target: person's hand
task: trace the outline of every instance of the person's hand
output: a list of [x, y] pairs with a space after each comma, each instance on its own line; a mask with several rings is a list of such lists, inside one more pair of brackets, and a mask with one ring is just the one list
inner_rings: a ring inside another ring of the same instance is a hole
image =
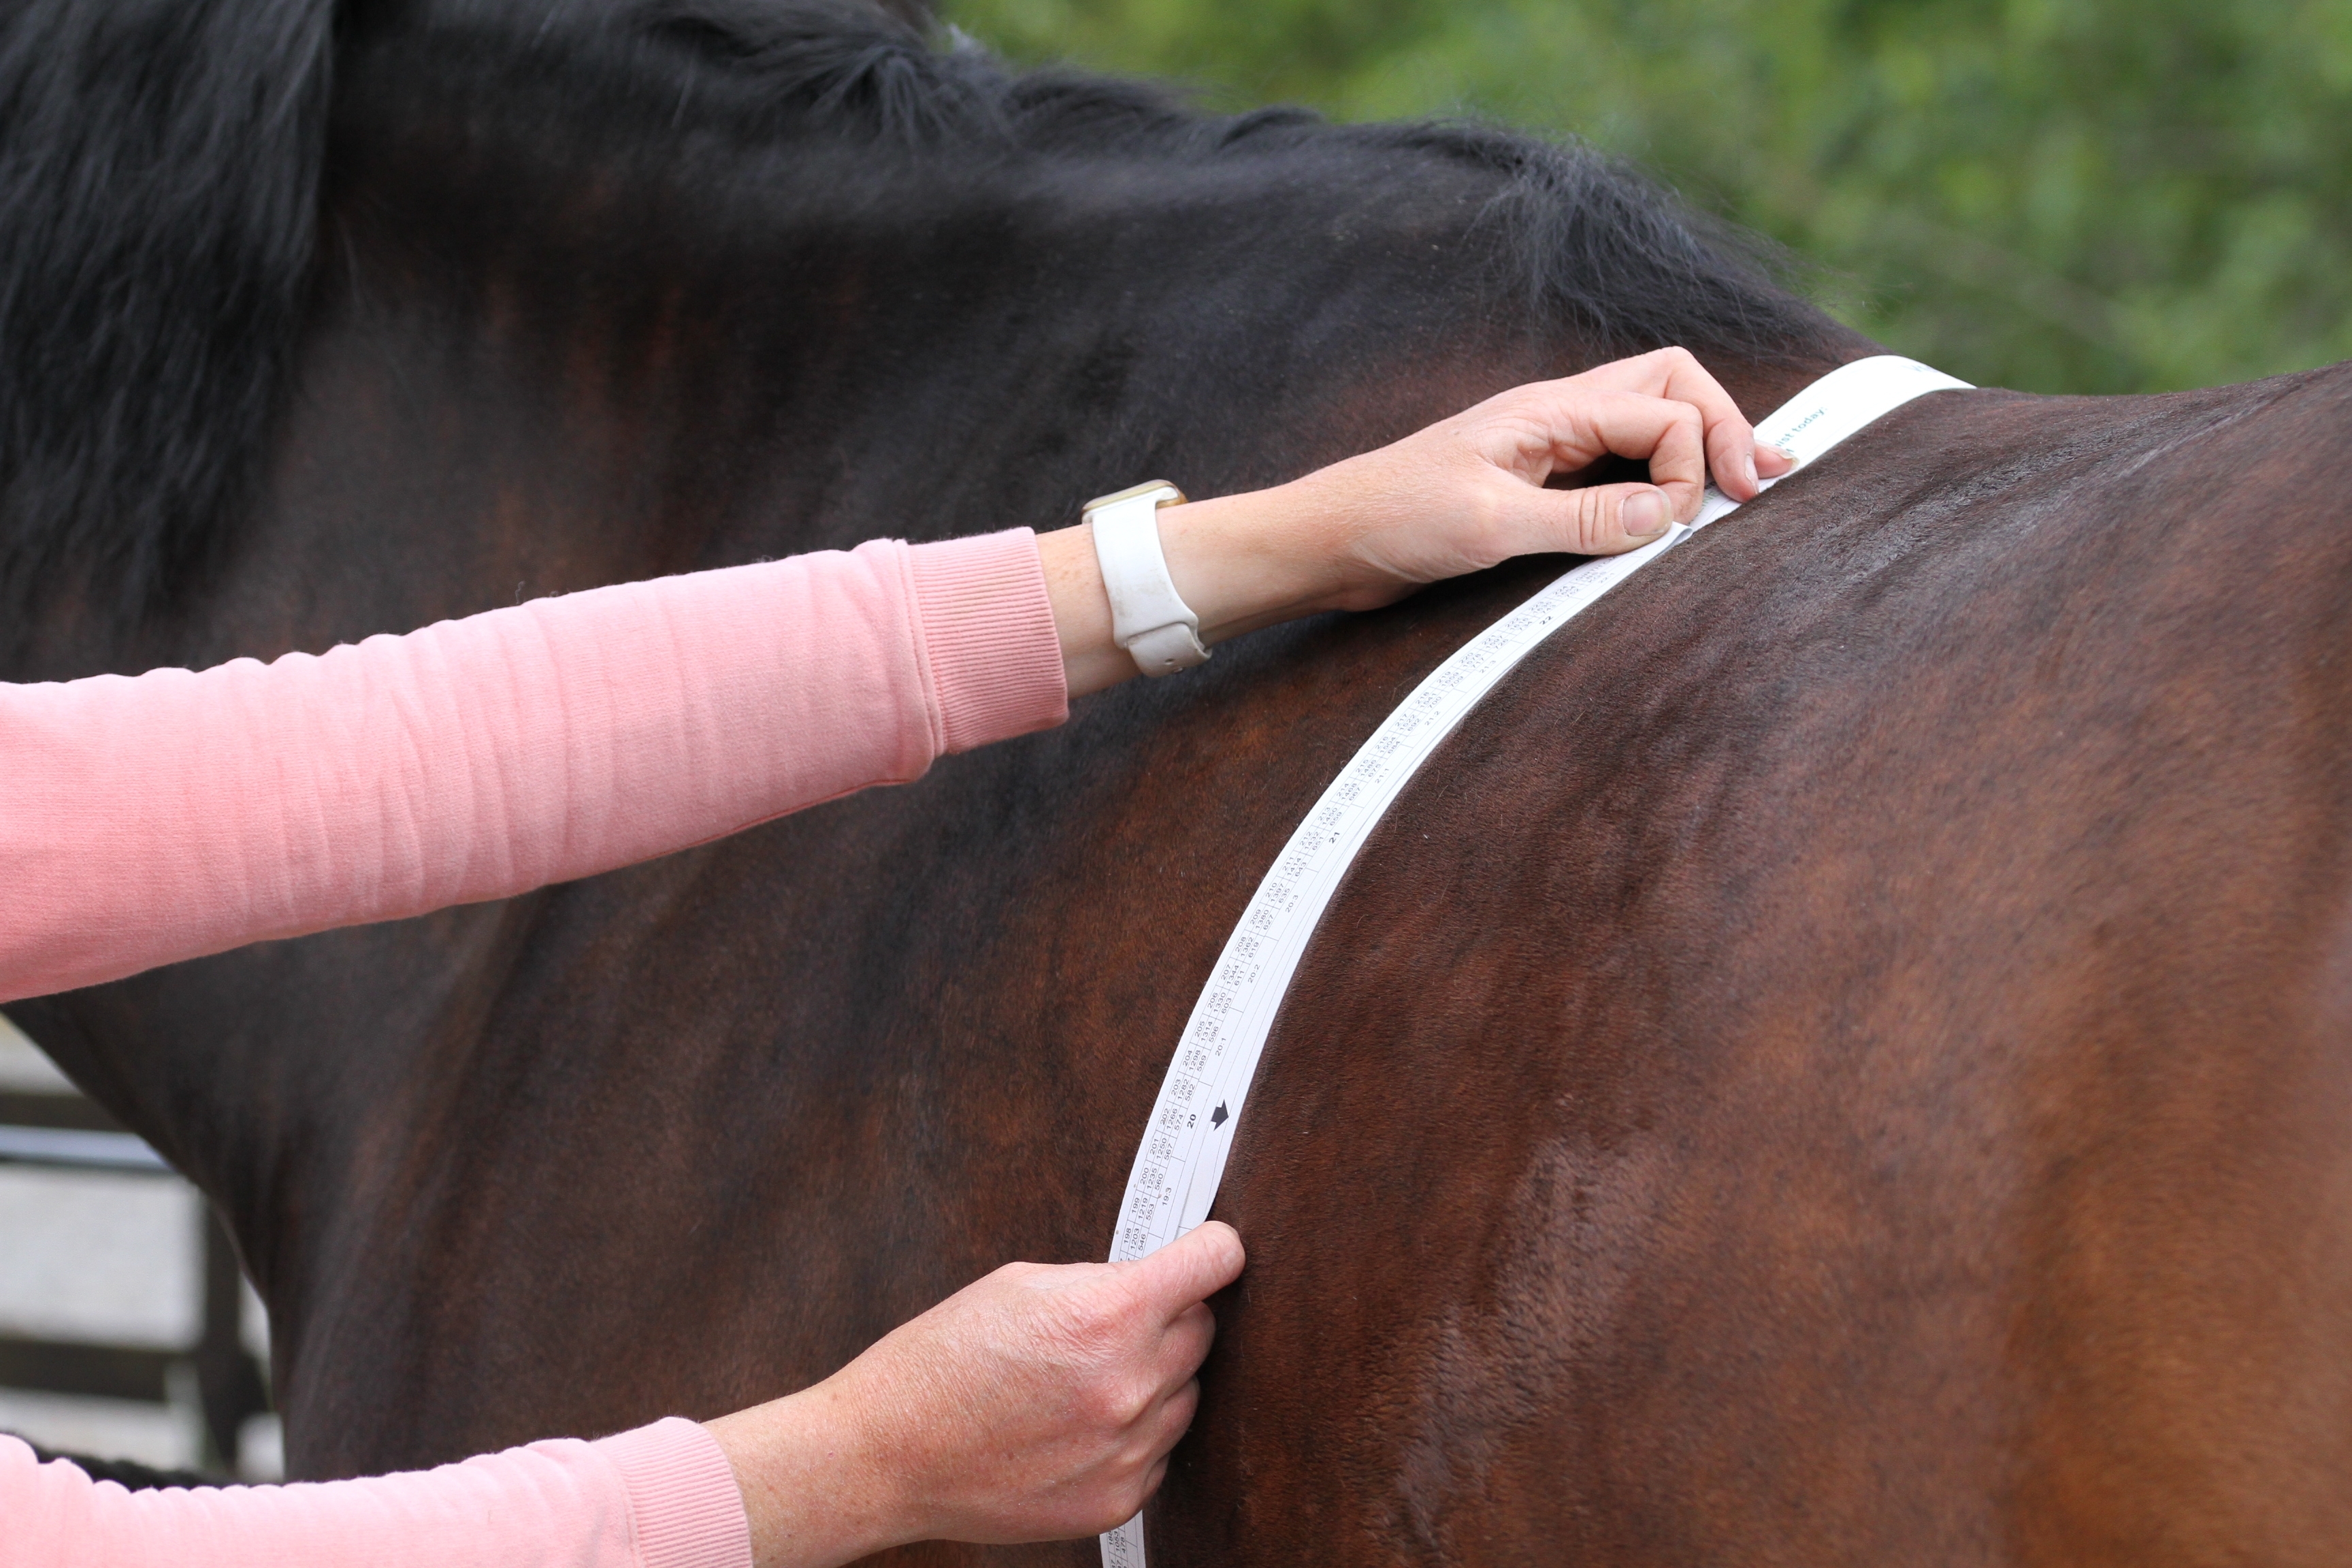
[[[1602, 556], [1635, 548], [1698, 513], [1710, 470], [1727, 496], [1742, 502], [1790, 466], [1785, 453], [1758, 447], [1752, 429], [1725, 391], [1688, 352], [1675, 348], [1610, 363], [1574, 377], [1516, 388], [1387, 447], [1339, 463], [1271, 492], [1301, 523], [1318, 524], [1328, 574], [1315, 586], [1318, 606], [1360, 609], [1387, 604], [1422, 584], [1491, 566], [1519, 554], [1550, 552]], [[1609, 455], [1647, 460], [1651, 481], [1548, 489], [1547, 481], [1586, 468]]]
[[[1516, 388], [1396, 443], [1269, 489], [1164, 509], [1159, 519], [1171, 576], [1210, 643], [1307, 613], [1381, 606], [1428, 583], [1487, 567], [1523, 553], [1612, 554], [1641, 545], [1697, 513], [1710, 470], [1726, 495], [1744, 502], [1791, 466], [1786, 454], [1761, 447], [1729, 395], [1691, 354], [1676, 347], [1608, 364], [1570, 378]], [[1136, 674], [1131, 658], [1110, 643], [1108, 603], [1084, 527], [1047, 534], [1040, 542], [1074, 696]], [[1651, 482], [1547, 488], [1611, 455], [1648, 462]]]
[[734, 1468], [748, 1512], [757, 1568], [818, 1568], [911, 1541], [937, 1538], [998, 1544], [1081, 1537], [1110, 1529], [1132, 1516], [1160, 1482], [1169, 1452], [1189, 1425], [1199, 1395], [1194, 1375], [1214, 1332], [1205, 1298], [1239, 1277], [1245, 1258], [1235, 1232], [1213, 1221], [1141, 1261], [1128, 1264], [1007, 1265], [894, 1331], [830, 1379], [800, 1394], [708, 1424]]

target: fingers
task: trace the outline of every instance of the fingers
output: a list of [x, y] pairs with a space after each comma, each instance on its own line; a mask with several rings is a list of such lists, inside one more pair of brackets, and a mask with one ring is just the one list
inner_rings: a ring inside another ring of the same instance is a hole
[[1647, 460], [1653, 484], [1664, 491], [1675, 518], [1686, 521], [1696, 515], [1706, 489], [1707, 464], [1700, 412], [1688, 402], [1633, 393], [1587, 394], [1567, 410], [1568, 418], [1554, 428], [1555, 447], [1564, 463], [1580, 468], [1605, 454]]
[[1152, 1458], [1158, 1458], [1183, 1439], [1183, 1434], [1192, 1428], [1192, 1417], [1200, 1415], [1200, 1379], [1186, 1376], [1182, 1383], [1169, 1390], [1169, 1394], [1152, 1415]]
[[1181, 1314], [1164, 1333], [1160, 1351], [1160, 1386], [1163, 1392], [1171, 1392], [1194, 1377], [1214, 1341], [1214, 1318], [1204, 1303], [1196, 1303]]
[[[1676, 346], [1612, 363], [1570, 379], [1570, 384], [1673, 400], [1695, 408], [1703, 426], [1706, 466], [1719, 487], [1734, 500], [1746, 501], [1759, 493], [1759, 463], [1763, 478], [1776, 477], [1789, 467], [1784, 458], [1771, 449], [1759, 453], [1753, 430], [1727, 391], [1689, 352]], [[1677, 510], [1685, 521], [1692, 513]]]
[[1246, 1258], [1237, 1233], [1223, 1222], [1211, 1220], [1146, 1258], [1119, 1267], [1129, 1272], [1129, 1283], [1159, 1312], [1161, 1322], [1172, 1322], [1186, 1310], [1239, 1278]]
[[1169, 1458], [1164, 1454], [1154, 1462], [1144, 1477], [1134, 1508], [1126, 1517], [1132, 1518], [1157, 1491], [1164, 1481], [1169, 1464]]
[[1197, 1413], [1200, 1396], [1200, 1385], [1197, 1380], [1189, 1380], [1171, 1391], [1154, 1414], [1153, 1458], [1163, 1458], [1184, 1436]]
[[1197, 1381], [1190, 1381], [1174, 1390], [1147, 1415], [1148, 1444], [1141, 1450], [1148, 1463], [1138, 1493], [1120, 1519], [1130, 1517], [1159, 1488], [1173, 1447], [1182, 1439], [1198, 1410], [1200, 1389]]
[[1671, 509], [1664, 496], [1654, 488], [1636, 483], [1555, 491], [1535, 491], [1528, 499], [1529, 514], [1522, 525], [1528, 537], [1547, 541], [1528, 545], [1525, 552], [1549, 552], [1590, 555], [1618, 554], [1653, 542], [1667, 531]]

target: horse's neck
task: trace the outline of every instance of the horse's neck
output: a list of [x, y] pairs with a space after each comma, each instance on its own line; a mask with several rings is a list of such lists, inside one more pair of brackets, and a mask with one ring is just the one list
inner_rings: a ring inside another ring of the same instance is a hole
[[[331, 258], [264, 505], [236, 531], [222, 569], [176, 613], [123, 637], [64, 606], [41, 675], [274, 657], [598, 584], [896, 535], [931, 537], [1069, 521], [1083, 497], [1161, 473], [1204, 495], [1276, 481], [1400, 435], [1515, 382], [1582, 369], [1597, 353], [1570, 338], [1527, 330], [1470, 237], [1493, 177], [1425, 162], [1322, 194], [1299, 192], [1276, 167], [1176, 174], [1123, 188], [1113, 171], [1079, 169], [1056, 202], [1018, 187], [961, 191], [948, 176], [841, 143], [689, 178], [656, 162], [621, 178], [522, 143], [436, 158], [445, 110], [404, 100], [373, 108], [362, 84], [342, 112], [324, 247]], [[160, 1125], [142, 1091], [153, 1059], [220, 1048], [169, 1016], [186, 1008], [269, 1013], [282, 981], [247, 970], [272, 997], [224, 995], [225, 966], [142, 982], [140, 1006], [100, 1006], [110, 1063], [64, 1047], [136, 1121]], [[1754, 411], [1770, 405], [1814, 373], [1780, 364], [1718, 363], [1715, 368]], [[866, 193], [859, 222], [837, 214], [848, 190]]]

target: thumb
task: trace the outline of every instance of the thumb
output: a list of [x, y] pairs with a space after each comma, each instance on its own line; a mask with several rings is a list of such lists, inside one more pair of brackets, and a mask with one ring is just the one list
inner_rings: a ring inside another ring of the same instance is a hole
[[1590, 555], [1617, 554], [1651, 542], [1665, 532], [1674, 516], [1670, 499], [1654, 485], [1631, 483], [1538, 492], [1545, 511], [1538, 523], [1554, 542], [1529, 547]]
[[1130, 1270], [1129, 1283], [1163, 1319], [1170, 1320], [1237, 1279], [1245, 1263], [1245, 1253], [1236, 1231], [1223, 1222], [1209, 1221], [1150, 1255], [1124, 1267]]

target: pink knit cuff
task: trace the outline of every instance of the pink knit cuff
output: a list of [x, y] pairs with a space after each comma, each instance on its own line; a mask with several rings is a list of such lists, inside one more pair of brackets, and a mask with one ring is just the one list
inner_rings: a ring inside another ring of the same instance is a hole
[[751, 1557], [747, 1517], [733, 1471], [715, 1439], [700, 1424], [673, 1417], [597, 1441], [591, 1447], [612, 1461], [623, 1475], [634, 1523], [640, 1568], [751, 1568]]
[[939, 710], [942, 752], [955, 752], [1059, 724], [1067, 718], [1067, 691], [1062, 656], [1035, 538], [1029, 529], [1018, 529], [995, 534], [913, 546], [908, 552], [919, 632]]

